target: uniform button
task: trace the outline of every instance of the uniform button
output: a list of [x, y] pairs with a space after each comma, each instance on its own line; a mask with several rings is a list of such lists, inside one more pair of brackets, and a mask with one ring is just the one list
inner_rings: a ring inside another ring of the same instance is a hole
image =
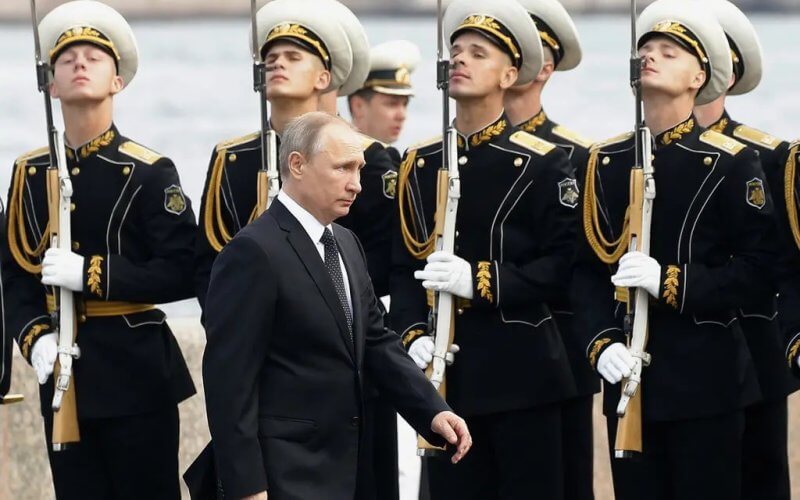
[[467, 165], [468, 159], [466, 156], [461, 156], [460, 158], [459, 156], [458, 163], [461, 166]]
[[74, 167], [71, 171], [71, 175], [76, 176], [80, 174], [80, 170], [78, 167]]
[[28, 168], [28, 175], [35, 175], [37, 171], [36, 167], [31, 166], [31, 167]]
[[425, 159], [423, 158], [419, 158], [416, 163], [417, 167], [419, 168], [423, 168], [425, 165]]
[[359, 421], [360, 421], [359, 417], [352, 417], [350, 422], [351, 426], [356, 427], [360, 426], [359, 425]]
[[82, 323], [85, 323], [87, 319], [87, 316], [85, 314], [81, 314], [79, 317], [79, 321]]
[[455, 232], [455, 237], [458, 238], [460, 233], [459, 232], [457, 229]]
[[123, 167], [122, 174], [126, 176], [129, 175], [131, 170], [129, 166]]
[[606, 165], [610, 164], [611, 160], [610, 157], [604, 157], [602, 161], [603, 166], [604, 165]]
[[464, 311], [464, 309], [459, 307], [457, 311], [458, 315], [463, 315]]
[[520, 157], [516, 157], [513, 163], [515, 167], [521, 167], [523, 163], [523, 159]]
[[73, 241], [72, 244], [72, 248], [75, 252], [76, 251], [80, 249], [80, 245], [78, 241]]
[[70, 205], [70, 209], [71, 211], [75, 211], [76, 209], [76, 205], [75, 203], [71, 203]]
[[228, 161], [233, 162], [235, 162], [237, 159], [237, 155], [234, 153], [230, 153], [228, 157]]
[[712, 158], [707, 156], [708, 157], [705, 157], [703, 161], [704, 163], [704, 165], [709, 166], [711, 165], [713, 161]]

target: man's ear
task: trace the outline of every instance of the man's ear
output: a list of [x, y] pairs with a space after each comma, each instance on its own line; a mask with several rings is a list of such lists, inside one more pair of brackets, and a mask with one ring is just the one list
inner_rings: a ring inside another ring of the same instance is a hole
[[288, 168], [290, 175], [293, 179], [298, 179], [302, 178], [303, 172], [303, 167], [306, 161], [303, 155], [296, 151], [294, 151], [289, 154], [288, 159]]
[[360, 96], [356, 95], [351, 97], [350, 102], [350, 107], [351, 113], [353, 120], [360, 120], [364, 117], [366, 110], [367, 105], [368, 105], [366, 100]]
[[546, 83], [552, 75], [555, 70], [555, 66], [552, 60], [546, 60], [541, 70], [538, 74], [535, 81], [541, 83]]
[[330, 85], [332, 77], [330, 71], [326, 70], [320, 72], [317, 78], [314, 89], [322, 92], [326, 91]]
[[50, 93], [51, 98], [55, 99], [59, 99], [59, 96], [57, 88], [54, 82], [52, 80], [48, 85], [49, 95]]
[[690, 84], [690, 89], [699, 91], [705, 83], [707, 78], [706, 72], [703, 70], [699, 70], [701, 71], [695, 73]]
[[121, 76], [117, 75], [112, 79], [111, 90], [111, 95], [114, 95], [120, 92], [124, 87], [124, 80]]
[[500, 78], [500, 86], [503, 91], [513, 86], [516, 82], [518, 78], [518, 69], [515, 67], [510, 65], [505, 67], [502, 71]]

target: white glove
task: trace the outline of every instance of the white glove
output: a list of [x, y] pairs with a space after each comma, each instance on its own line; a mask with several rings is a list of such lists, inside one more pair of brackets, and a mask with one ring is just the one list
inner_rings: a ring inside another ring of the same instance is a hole
[[415, 271], [414, 277], [422, 282], [422, 286], [426, 289], [441, 292], [448, 292], [466, 299], [473, 299], [473, 282], [471, 265], [463, 259], [448, 252], [438, 251], [431, 254], [427, 259], [427, 263], [423, 271]]
[[46, 251], [44, 259], [42, 262], [42, 278], [41, 282], [46, 285], [63, 287], [75, 292], [81, 292], [83, 288], [84, 257], [73, 252], [57, 248], [51, 248]]
[[[432, 361], [435, 347], [433, 337], [425, 335], [419, 338], [413, 342], [409, 348], [408, 353], [417, 366], [424, 371]], [[451, 344], [448, 352], [445, 356], [445, 361], [448, 366], [454, 362], [454, 356], [460, 349], [457, 344]]]
[[597, 361], [597, 371], [608, 383], [615, 384], [621, 382], [622, 378], [630, 376], [635, 365], [635, 360], [627, 348], [623, 343], [618, 342], [611, 345], [604, 350]]
[[55, 333], [49, 333], [41, 336], [34, 344], [31, 353], [31, 363], [36, 373], [39, 384], [41, 385], [45, 383], [53, 372], [58, 350], [58, 335]]
[[612, 283], [616, 286], [627, 288], [642, 287], [653, 297], [658, 298], [661, 281], [661, 266], [655, 259], [641, 252], [635, 251], [626, 253], [620, 260], [617, 273], [611, 277]]

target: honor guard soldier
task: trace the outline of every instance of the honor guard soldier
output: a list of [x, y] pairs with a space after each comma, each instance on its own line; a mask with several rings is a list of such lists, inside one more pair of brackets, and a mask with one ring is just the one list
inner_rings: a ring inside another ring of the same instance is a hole
[[[22, 400], [21, 396], [9, 394], [12, 372], [13, 341], [11, 335], [7, 330], [5, 326], [5, 307], [4, 292], [2, 282], [0, 282], [0, 405], [18, 402]], [[0, 199], [0, 235], [6, 234], [6, 221], [4, 205]]]
[[[374, 46], [369, 53], [370, 72], [362, 88], [348, 97], [348, 104], [353, 123], [360, 131], [379, 140], [386, 144], [394, 144], [402, 131], [406, 118], [410, 98], [415, 95], [411, 82], [411, 75], [421, 59], [419, 48], [408, 40], [393, 40]], [[396, 148], [388, 145], [387, 149], [395, 164], [399, 166], [400, 156]]]
[[[739, 318], [756, 370], [762, 395], [762, 400], [746, 408], [742, 457], [742, 498], [756, 500], [790, 500], [790, 487], [787, 442], [788, 413], [787, 395], [797, 390], [799, 386], [784, 362], [784, 350], [777, 312], [776, 290], [772, 290], [739, 309]], [[789, 152], [789, 143], [736, 121], [728, 113], [725, 108], [726, 96], [744, 95], [756, 88], [762, 78], [762, 53], [757, 33], [748, 18], [732, 3], [726, 0], [715, 0], [706, 3], [716, 16], [728, 39], [733, 66], [733, 76], [727, 92], [710, 103], [695, 108], [695, 115], [700, 125], [738, 140], [757, 151], [775, 203], [776, 219], [786, 212], [783, 193], [784, 169]], [[777, 253], [788, 254], [780, 244], [781, 238], [772, 233], [768, 241]]]
[[775, 189], [776, 208], [784, 250], [782, 262], [783, 271], [779, 281], [779, 299], [778, 308], [781, 327], [786, 343], [786, 362], [796, 376], [800, 377], [800, 306], [800, 236], [800, 224], [798, 217], [800, 202], [800, 193], [798, 189], [798, 180], [797, 167], [800, 163], [800, 139], [791, 145], [785, 167], [783, 179], [779, 179]]
[[[582, 227], [572, 285], [576, 332], [584, 336], [588, 360], [605, 379], [604, 406], [612, 449], [617, 437], [617, 404], [620, 400], [620, 380], [630, 376], [636, 363], [625, 342], [626, 295], [642, 288], [649, 297], [647, 360], [641, 374], [641, 456], [611, 460], [616, 499], [740, 499], [743, 409], [759, 399], [758, 383], [736, 312], [769, 287], [763, 239], [772, 224], [772, 203], [756, 152], [738, 141], [699, 126], [692, 107], [712, 102], [726, 91], [732, 74], [731, 59], [727, 41], [713, 14], [698, 3], [678, 0], [658, 0], [643, 11], [637, 22], [638, 52], [642, 60], [641, 85], [645, 125], [653, 132], [652, 159], [656, 195], [650, 228], [649, 254], [628, 250], [635, 202], [628, 198], [635, 158], [635, 136], [629, 133], [594, 146], [585, 172]], [[625, 418], [637, 416], [630, 404]]]
[[[43, 53], [52, 67], [49, 95], [60, 100], [65, 129], [65, 160], [73, 191], [71, 210], [72, 251], [50, 246], [50, 235], [59, 224], [48, 215], [47, 169], [51, 168], [48, 147], [21, 155], [15, 163], [9, 199], [8, 228], [3, 251], [3, 285], [6, 295], [7, 326], [17, 340], [22, 356], [34, 366], [38, 379], [55, 494], [58, 499], [175, 499], [180, 495], [178, 482], [179, 402], [194, 394], [194, 387], [179, 347], [165, 320], [165, 314], [153, 305], [192, 297], [192, 257], [196, 221], [171, 160], [124, 136], [112, 121], [113, 99], [130, 83], [138, 68], [138, 53], [134, 35], [125, 19], [112, 8], [95, 1], [72, 1], [53, 9], [38, 25]], [[52, 451], [54, 381], [52, 376], [59, 346], [51, 317], [57, 303], [52, 287], [72, 290], [76, 305], [77, 343], [81, 354], [72, 366], [80, 441], [64, 451]]]
[[454, 342], [461, 347], [453, 365], [447, 370], [446, 393], [448, 403], [468, 421], [475, 443], [472, 453], [455, 467], [439, 460], [428, 460], [432, 499], [529, 499], [533, 494], [550, 499], [562, 499], [561, 404], [576, 394], [567, 354], [547, 303], [564, 293], [572, 253], [578, 193], [567, 155], [553, 144], [514, 127], [503, 110], [503, 94], [511, 85], [531, 82], [542, 69], [542, 50], [535, 22], [516, 0], [495, 1], [455, 0], [444, 14], [442, 32], [450, 52], [449, 93], [456, 103], [457, 161], [460, 179], [460, 199], [455, 225], [455, 253], [435, 250], [434, 212], [445, 208], [437, 205], [437, 176], [442, 163], [442, 136], [408, 148], [401, 165], [398, 195], [400, 225], [393, 250], [392, 321], [417, 364], [424, 369], [433, 358], [434, 342], [428, 332], [429, 295], [448, 292], [455, 298]]
[[[581, 62], [582, 52], [577, 29], [565, 8], [556, 0], [519, 0], [534, 20], [538, 28], [544, 55], [544, 66], [532, 82], [510, 88], [505, 94], [505, 107], [510, 120], [523, 130], [554, 144], [564, 151], [570, 159], [574, 172], [581, 165], [585, 165], [588, 159], [591, 142], [569, 129], [552, 121], [544, 111], [541, 98], [542, 92], [555, 71], [568, 71], [573, 69]], [[560, 299], [551, 303], [552, 312], [567, 349], [576, 384], [577, 397], [564, 403], [562, 411], [564, 498], [571, 500], [593, 499], [593, 452], [592, 417], [593, 395], [599, 391], [599, 380], [587, 362], [582, 343], [572, 330], [572, 312], [566, 295]]]

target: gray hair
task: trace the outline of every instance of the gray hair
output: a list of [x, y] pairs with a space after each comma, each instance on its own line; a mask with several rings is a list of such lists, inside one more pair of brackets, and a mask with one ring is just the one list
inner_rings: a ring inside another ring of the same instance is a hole
[[279, 163], [281, 176], [284, 180], [288, 178], [289, 156], [292, 152], [297, 152], [309, 160], [321, 151], [324, 145], [322, 131], [327, 125], [340, 124], [354, 130], [350, 124], [338, 117], [324, 112], [315, 111], [306, 113], [290, 121], [282, 134], [279, 155]]

